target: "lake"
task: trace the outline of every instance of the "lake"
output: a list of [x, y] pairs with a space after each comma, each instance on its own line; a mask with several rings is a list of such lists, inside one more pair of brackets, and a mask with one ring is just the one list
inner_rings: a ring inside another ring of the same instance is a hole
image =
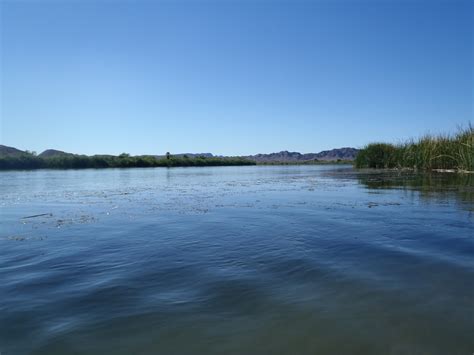
[[348, 166], [255, 166], [245, 167], [124, 169], [0, 172], [0, 354], [444, 354], [473, 354], [474, 345], [474, 175], [422, 174], [376, 171], [357, 171]]

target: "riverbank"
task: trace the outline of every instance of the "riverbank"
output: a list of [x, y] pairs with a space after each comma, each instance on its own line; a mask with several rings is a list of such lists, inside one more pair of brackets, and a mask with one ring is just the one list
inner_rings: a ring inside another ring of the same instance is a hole
[[427, 135], [417, 140], [411, 140], [397, 145], [386, 143], [371, 143], [359, 151], [354, 164], [356, 168], [392, 168], [401, 169], [405, 168], [417, 170], [450, 172], [448, 171], [463, 172], [474, 172], [474, 129], [470, 124], [468, 128], [460, 129], [455, 135], [443, 135], [433, 136]]

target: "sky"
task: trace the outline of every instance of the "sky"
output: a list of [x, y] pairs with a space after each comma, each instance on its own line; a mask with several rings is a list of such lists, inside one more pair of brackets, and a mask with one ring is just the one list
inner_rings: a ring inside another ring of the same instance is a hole
[[339, 147], [360, 147], [374, 141], [398, 142], [427, 133], [454, 132], [458, 126], [473, 122], [474, 102], [473, 58], [474, 0], [445, 0], [344, 0], [286, 1], [254, 0], [189, 1], [37, 0], [0, 0], [0, 91], [0, 144], [39, 152], [49, 148], [84, 154], [153, 154], [193, 152], [208, 152], [225, 155], [242, 155], [282, 151], [316, 152]]

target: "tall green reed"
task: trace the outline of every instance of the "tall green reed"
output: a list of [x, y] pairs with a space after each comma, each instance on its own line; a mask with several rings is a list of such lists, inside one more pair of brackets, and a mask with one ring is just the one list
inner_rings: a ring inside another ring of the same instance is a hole
[[459, 128], [457, 133], [453, 135], [426, 135], [416, 140], [412, 139], [401, 144], [372, 143], [360, 150], [354, 164], [358, 168], [408, 168], [424, 170], [441, 169], [452, 169], [464, 171], [474, 171], [474, 127], [470, 124], [465, 128]]

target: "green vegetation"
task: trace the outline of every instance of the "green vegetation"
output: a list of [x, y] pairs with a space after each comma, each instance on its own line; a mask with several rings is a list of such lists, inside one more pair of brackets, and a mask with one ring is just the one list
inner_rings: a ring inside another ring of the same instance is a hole
[[68, 155], [45, 158], [39, 157], [29, 153], [25, 153], [20, 156], [10, 157], [0, 157], [0, 170], [29, 169], [73, 169], [96, 168], [119, 168], [142, 167], [159, 167], [224, 166], [255, 165], [255, 162], [242, 158], [227, 158], [207, 157], [201, 156], [192, 158], [186, 157], [175, 157], [168, 153], [166, 154], [165, 158], [159, 158], [152, 156], [131, 156], [125, 153], [118, 156], [104, 155], [87, 156], [83, 155]]
[[462, 171], [474, 171], [474, 129], [470, 124], [467, 128], [461, 129], [454, 135], [424, 136], [417, 141], [412, 140], [402, 144], [395, 145], [383, 143], [373, 143], [368, 145], [358, 153], [355, 162], [356, 168], [407, 168], [423, 170], [446, 169], [452, 169]]

